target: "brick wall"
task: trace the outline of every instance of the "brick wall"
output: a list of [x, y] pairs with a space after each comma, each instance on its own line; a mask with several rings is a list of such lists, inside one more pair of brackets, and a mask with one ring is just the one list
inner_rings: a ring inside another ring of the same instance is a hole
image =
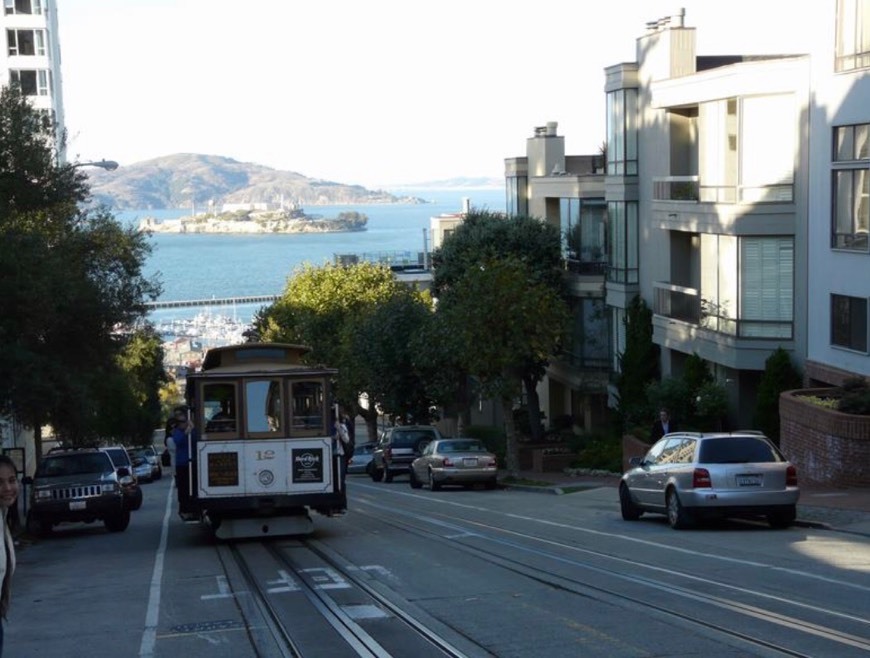
[[837, 487], [870, 487], [870, 417], [844, 413], [824, 408], [802, 400], [800, 394], [823, 396], [831, 393], [833, 389], [804, 389], [782, 393], [779, 400], [780, 422], [780, 446], [785, 455], [798, 468], [798, 482]]
[[622, 444], [623, 463], [622, 466], [624, 472], [630, 469], [629, 462], [632, 457], [643, 457], [649, 449], [651, 445], [631, 435], [623, 435]]

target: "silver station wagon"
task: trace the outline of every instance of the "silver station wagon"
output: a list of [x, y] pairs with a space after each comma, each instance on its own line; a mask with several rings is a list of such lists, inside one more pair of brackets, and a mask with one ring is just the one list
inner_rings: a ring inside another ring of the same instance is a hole
[[630, 469], [623, 475], [619, 488], [622, 517], [626, 520], [636, 520], [645, 512], [666, 514], [671, 527], [679, 529], [691, 525], [695, 519], [714, 517], [748, 517], [765, 516], [771, 527], [784, 528], [794, 523], [799, 495], [796, 468], [790, 464], [774, 444], [760, 432], [743, 431], [728, 433], [707, 433], [677, 432], [668, 434], [654, 444], [643, 458], [632, 458]]

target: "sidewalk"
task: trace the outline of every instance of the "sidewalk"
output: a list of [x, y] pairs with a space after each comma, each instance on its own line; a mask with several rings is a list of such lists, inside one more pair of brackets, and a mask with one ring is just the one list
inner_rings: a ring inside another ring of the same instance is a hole
[[[821, 528], [863, 535], [870, 537], [870, 488], [828, 489], [824, 488], [802, 487], [798, 504], [796, 526]], [[605, 487], [613, 488], [614, 502], [618, 501], [616, 490], [620, 480], [620, 474], [573, 474], [562, 472], [543, 472], [521, 471], [517, 484], [504, 484], [510, 488], [535, 492], [562, 495], [584, 490]], [[504, 471], [498, 476], [501, 482], [508, 476]]]

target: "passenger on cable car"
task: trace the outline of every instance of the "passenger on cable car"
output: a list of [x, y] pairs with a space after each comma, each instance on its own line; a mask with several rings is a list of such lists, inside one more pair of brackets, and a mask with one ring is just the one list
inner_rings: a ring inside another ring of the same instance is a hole
[[182, 406], [176, 408], [174, 412], [175, 423], [172, 432], [171, 437], [174, 447], [175, 483], [177, 490], [179, 509], [179, 514], [183, 520], [191, 520], [196, 518], [190, 503], [191, 491], [190, 467], [196, 439], [195, 426], [190, 417], [188, 407]]

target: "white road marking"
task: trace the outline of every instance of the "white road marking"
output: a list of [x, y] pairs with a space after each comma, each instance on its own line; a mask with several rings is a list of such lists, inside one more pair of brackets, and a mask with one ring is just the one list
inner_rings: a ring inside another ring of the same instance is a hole
[[169, 520], [170, 520], [175, 488], [173, 482], [168, 491], [166, 504], [159, 545], [156, 553], [150, 588], [149, 599], [147, 608], [145, 626], [140, 644], [139, 657], [153, 657], [156, 644], [157, 629], [159, 618], [159, 608], [161, 596], [161, 584], [168, 538]]

